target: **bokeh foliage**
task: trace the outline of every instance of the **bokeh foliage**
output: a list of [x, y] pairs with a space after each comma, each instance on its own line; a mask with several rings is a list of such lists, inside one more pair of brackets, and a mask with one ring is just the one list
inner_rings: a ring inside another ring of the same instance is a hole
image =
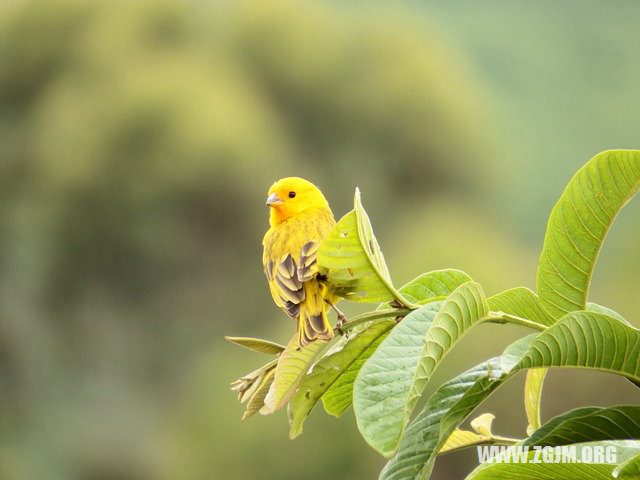
[[[273, 180], [286, 174], [305, 175], [322, 185], [328, 197], [346, 202], [355, 181], [377, 192], [375, 205], [389, 216], [396, 208], [383, 199], [444, 189], [448, 185], [473, 186], [473, 175], [460, 153], [486, 155], [489, 149], [477, 125], [474, 87], [445, 46], [411, 23], [402, 33], [396, 28], [409, 19], [395, 10], [363, 16], [339, 7], [305, 2], [123, 2], [10, 2], [0, 7], [0, 201], [1, 372], [2, 431], [2, 478], [143, 478], [165, 466], [156, 460], [185, 395], [189, 398], [194, 366], [210, 355], [222, 362], [226, 354], [217, 343], [223, 330], [272, 329], [279, 316], [268, 303], [259, 266], [260, 238], [265, 226], [264, 193]], [[223, 458], [240, 459], [251, 447], [244, 438], [239, 444], [207, 443], [182, 457], [196, 477], [225, 469]], [[209, 405], [215, 415], [226, 416], [225, 407]], [[171, 452], [180, 451], [172, 434], [168, 434]], [[210, 458], [214, 462], [194, 461], [191, 452]], [[212, 383], [224, 383], [226, 375], [219, 371]], [[248, 474], [254, 466], [247, 464], [238, 469]]]
[[[469, 6], [457, 14], [461, 22], [437, 27], [435, 13], [420, 7], [283, 1], [197, 2], [14, 0], [0, 4], [0, 407], [0, 478], [103, 479], [244, 477], [291, 478], [348, 478], [374, 475], [380, 468], [349, 425], [308, 425], [309, 434], [281, 448], [287, 432], [279, 418], [256, 421], [249, 431], [237, 423], [241, 414], [224, 384], [252, 367], [232, 348], [223, 346], [222, 334], [288, 337], [292, 327], [271, 304], [260, 267], [260, 238], [266, 227], [264, 195], [272, 180], [295, 173], [320, 184], [338, 217], [348, 209], [354, 185], [361, 186], [391, 269], [402, 283], [422, 271], [451, 265], [471, 272], [491, 293], [531, 278], [540, 237], [519, 242], [517, 232], [531, 232], [530, 221], [516, 218], [506, 225], [492, 223], [506, 205], [527, 202], [517, 194], [524, 184], [559, 189], [588, 153], [604, 149], [591, 145], [564, 164], [568, 177], [548, 180], [542, 167], [534, 177], [518, 160], [536, 158], [548, 165], [558, 162], [543, 130], [549, 123], [536, 115], [534, 140], [520, 142], [529, 125], [526, 109], [540, 104], [530, 69], [506, 81], [480, 75], [465, 55], [480, 59], [496, 71], [540, 57], [494, 48], [492, 41], [451, 46], [450, 36], [469, 34], [464, 15], [483, 15]], [[603, 266], [633, 278], [638, 262], [613, 260]], [[531, 41], [526, 47], [536, 55], [562, 55], [555, 45]], [[496, 139], [496, 130], [506, 118], [518, 138], [513, 144]], [[586, 115], [598, 111], [588, 82], [580, 105]], [[551, 125], [569, 124], [573, 140], [583, 133], [567, 113]], [[524, 15], [531, 29], [549, 28], [544, 16]], [[561, 31], [591, 32], [583, 23], [564, 22]], [[407, 238], [390, 233], [410, 223], [417, 235]], [[623, 146], [633, 128], [630, 122], [612, 143]], [[519, 278], [505, 276], [516, 265], [531, 268]], [[613, 57], [604, 52], [601, 61], [629, 64], [627, 56]], [[548, 205], [532, 202], [540, 219], [546, 217], [553, 196]], [[487, 103], [506, 105], [497, 122]], [[319, 469], [313, 461], [330, 456], [336, 461]], [[501, 260], [488, 267], [483, 257], [500, 253]], [[554, 89], [554, 100], [573, 91]], [[449, 234], [433, 237], [433, 224]], [[334, 438], [343, 438], [346, 446], [337, 451]], [[613, 89], [622, 98], [631, 86]], [[406, 252], [419, 250], [421, 258], [408, 258]], [[505, 182], [504, 171], [521, 182]], [[485, 29], [488, 35], [500, 35], [501, 29]], [[613, 45], [601, 37], [591, 44]], [[615, 307], [629, 296], [620, 292]], [[610, 30], [611, 39], [625, 32]], [[219, 365], [234, 366], [228, 374]], [[493, 207], [481, 214], [482, 203]]]

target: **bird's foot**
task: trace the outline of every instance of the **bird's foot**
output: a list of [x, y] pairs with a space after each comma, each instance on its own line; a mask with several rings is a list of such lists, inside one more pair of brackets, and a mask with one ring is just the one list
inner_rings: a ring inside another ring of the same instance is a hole
[[343, 335], [348, 338], [348, 332], [343, 329], [344, 324], [348, 321], [345, 315], [332, 303], [327, 301], [331, 308], [336, 312], [337, 318], [336, 330], [341, 334], [339, 335]]
[[339, 333], [347, 338], [349, 337], [349, 332], [344, 330], [343, 327], [347, 320], [345, 316], [341, 313], [337, 313], [337, 320], [336, 329]]

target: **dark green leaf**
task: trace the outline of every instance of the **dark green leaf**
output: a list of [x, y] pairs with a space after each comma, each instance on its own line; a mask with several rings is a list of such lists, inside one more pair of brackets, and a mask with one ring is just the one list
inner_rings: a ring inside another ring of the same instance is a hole
[[378, 348], [362, 367], [356, 378], [353, 395], [354, 409], [359, 428], [365, 438], [377, 450], [387, 455], [393, 451], [401, 433], [397, 426], [404, 423], [404, 410], [408, 400], [410, 390], [424, 346], [427, 332], [437, 314], [444, 302], [439, 301], [424, 305], [405, 317], [382, 342]]
[[640, 439], [640, 406], [626, 405], [606, 407], [584, 407], [570, 411], [552, 419], [544, 424], [522, 443], [525, 445], [561, 445], [601, 440], [636, 439]]
[[358, 375], [354, 388], [354, 409], [359, 428], [364, 438], [374, 449], [387, 456], [395, 451], [407, 421], [426, 384], [437, 366], [451, 348], [470, 327], [485, 318], [489, 312], [482, 290], [477, 283], [467, 282], [455, 290], [444, 303], [436, 302], [424, 306], [407, 316], [394, 330], [365, 364]]
[[342, 337], [312, 368], [303, 378], [298, 389], [289, 402], [290, 424], [290, 438], [294, 438], [302, 432], [302, 424], [315, 405], [324, 394], [368, 347], [389, 331], [396, 323], [392, 319], [380, 322], [374, 323], [351, 333], [349, 337]]
[[544, 332], [521, 339], [508, 348], [502, 356], [484, 363], [447, 382], [434, 393], [418, 416], [409, 424], [401, 441], [396, 456], [387, 464], [380, 478], [399, 480], [424, 478], [431, 471], [436, 454], [454, 429], [495, 389], [514, 374], [523, 369], [555, 366], [576, 367], [609, 371], [640, 382], [640, 332], [616, 319], [599, 313], [582, 311], [569, 314]]
[[[576, 452], [575, 456], [567, 450], [569, 446], [563, 450], [550, 448], [547, 453], [543, 453], [545, 461], [541, 455], [537, 457], [540, 463], [534, 463], [537, 455], [536, 450], [530, 450], [525, 461], [516, 464], [511, 462], [497, 463], [485, 463], [477, 467], [465, 480], [537, 480], [541, 479], [582, 480], [612, 480], [612, 471], [618, 463], [632, 457], [640, 452], [640, 443], [633, 441], [607, 441], [600, 442], [575, 444]], [[608, 447], [615, 450], [615, 463], [585, 463], [581, 461], [583, 448], [588, 448], [590, 457], [596, 448], [603, 452], [603, 460], [607, 460], [604, 453]]]
[[358, 356], [336, 380], [322, 397], [323, 405], [325, 409], [328, 413], [337, 417], [341, 416], [352, 404], [353, 385], [357, 375], [365, 361], [369, 358], [378, 347], [383, 340], [387, 337], [391, 330], [391, 328], [381, 335]]

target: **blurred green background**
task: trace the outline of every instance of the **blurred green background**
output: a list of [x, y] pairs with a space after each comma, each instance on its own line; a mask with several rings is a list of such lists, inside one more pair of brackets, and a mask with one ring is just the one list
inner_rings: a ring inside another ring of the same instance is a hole
[[[317, 409], [307, 422], [304, 435], [290, 442], [285, 412], [240, 423], [242, 409], [227, 384], [266, 360], [223, 341], [223, 335], [261, 336], [285, 343], [295, 328], [272, 303], [261, 269], [261, 238], [267, 227], [266, 191], [275, 179], [293, 174], [310, 179], [323, 189], [338, 219], [350, 209], [354, 187], [358, 185], [397, 286], [424, 271], [454, 266], [471, 274], [489, 294], [521, 284], [535, 289], [535, 270], [548, 213], [572, 174], [593, 155], [607, 148], [637, 148], [640, 128], [640, 55], [637, 42], [640, 2], [552, 1], [313, 2], [309, 1], [8, 1], [0, 4], [0, 478], [9, 480], [332, 479], [374, 478], [384, 461], [360, 439], [351, 410], [338, 421]], [[593, 282], [592, 300], [614, 308], [639, 327], [640, 253], [640, 199], [624, 209], [606, 244]], [[624, 380], [600, 373], [555, 370], [550, 373], [543, 401], [544, 418], [584, 404], [639, 403], [638, 390]], [[434, 385], [494, 354], [526, 330], [507, 326], [481, 326], [466, 337], [438, 371]], [[480, 410], [496, 413], [495, 431], [505, 435], [525, 435], [520, 375], [487, 401]], [[433, 478], [460, 478], [478, 463], [474, 450], [441, 457]], [[364, 308], [342, 304], [351, 315]]]

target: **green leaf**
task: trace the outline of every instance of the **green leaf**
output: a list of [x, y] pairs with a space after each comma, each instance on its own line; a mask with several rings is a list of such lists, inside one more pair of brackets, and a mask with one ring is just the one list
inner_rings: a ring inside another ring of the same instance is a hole
[[538, 297], [533, 291], [524, 287], [517, 287], [502, 292], [487, 299], [487, 303], [492, 311], [505, 313], [534, 321], [543, 325], [551, 325], [556, 321], [542, 306]]
[[303, 378], [298, 389], [289, 402], [290, 422], [290, 438], [294, 438], [302, 432], [302, 424], [315, 405], [324, 394], [368, 347], [377, 341], [379, 337], [387, 333], [397, 323], [392, 320], [387, 320], [372, 324], [352, 333], [350, 337], [342, 337], [313, 367]]
[[259, 353], [270, 355], [278, 355], [285, 350], [285, 347], [276, 343], [266, 340], [247, 337], [237, 337], [225, 336], [224, 338], [229, 341], [243, 347]]
[[454, 269], [446, 269], [428, 272], [421, 275], [409, 282], [398, 290], [408, 300], [416, 304], [421, 304], [431, 299], [441, 297], [447, 297], [459, 286], [472, 280], [472, 278], [464, 272]]
[[394, 330], [365, 364], [358, 375], [354, 389], [354, 408], [359, 429], [367, 442], [375, 449], [387, 457], [395, 451], [407, 421], [424, 388], [436, 367], [461, 336], [473, 325], [486, 317], [489, 312], [482, 290], [477, 283], [468, 282], [454, 290], [444, 303], [436, 302], [424, 306], [407, 316]]
[[509, 377], [535, 335], [530, 335], [519, 340], [513, 344], [499, 357], [493, 358], [482, 363], [453, 378], [437, 389], [417, 416], [408, 426], [402, 438], [395, 456], [389, 461], [380, 474], [380, 480], [398, 480], [428, 478], [437, 454], [450, 436], [472, 411]]
[[621, 374], [635, 381], [640, 381], [640, 331], [612, 317], [599, 313], [583, 311], [570, 313], [554, 325], [538, 335], [532, 343], [528, 352], [522, 361], [522, 367], [527, 368], [546, 366], [579, 366]]
[[[543, 325], [552, 325], [556, 320], [549, 315], [541, 304], [537, 295], [532, 291], [524, 287], [517, 287], [500, 293], [486, 300], [492, 311], [502, 312], [537, 322]], [[540, 426], [540, 405], [541, 395], [546, 369], [533, 369], [528, 371], [524, 390], [525, 408], [528, 420], [527, 430], [528, 434]]]
[[524, 369], [555, 366], [578, 367], [607, 371], [625, 376], [633, 380], [640, 381], [640, 332], [616, 319], [599, 313], [582, 311], [569, 314], [544, 332], [524, 337], [508, 347], [503, 355], [479, 365], [444, 384], [429, 399], [422, 410], [406, 429], [395, 456], [384, 468], [380, 478], [399, 480], [425, 478], [431, 470], [437, 453], [454, 429], [493, 391], [517, 372]]
[[528, 420], [527, 435], [531, 435], [535, 431], [541, 426], [540, 417], [540, 408], [542, 389], [547, 370], [546, 368], [535, 368], [527, 371], [524, 392], [524, 400], [526, 415]]
[[587, 302], [586, 310], [604, 314], [617, 319], [630, 326], [632, 326], [630, 322], [625, 319], [618, 313], [611, 309], [597, 304], [592, 302]]
[[404, 408], [407, 404], [410, 388], [414, 380], [415, 373], [424, 348], [426, 333], [444, 302], [438, 301], [423, 306], [408, 315], [395, 327], [361, 368], [355, 380], [353, 396], [354, 409], [359, 429], [365, 438], [373, 447], [385, 456], [392, 452], [399, 438], [404, 420]]
[[383, 333], [360, 354], [344, 371], [329, 388], [322, 397], [323, 405], [327, 413], [339, 417], [350, 407], [352, 403], [353, 385], [357, 375], [365, 361], [373, 354], [383, 340], [387, 337], [391, 330], [390, 329]]
[[[400, 293], [408, 300], [417, 304], [421, 304], [447, 296], [459, 286], [471, 280], [467, 274], [459, 270], [453, 269], [447, 269], [424, 273], [400, 288]], [[322, 398], [323, 404], [327, 412], [338, 417], [351, 406], [354, 381], [360, 369], [364, 363], [373, 353], [388, 333], [382, 335], [360, 355], [332, 385]], [[378, 309], [388, 308], [387, 304], [381, 304]]]
[[640, 452], [625, 461], [619, 464], [612, 472], [612, 476], [615, 478], [640, 478]]
[[[603, 306], [596, 304], [597, 303], [587, 302], [587, 310], [604, 314], [617, 319], [628, 325], [633, 327], [633, 325], [625, 319], [619, 314], [613, 310]], [[634, 381], [636, 380], [629, 379], [634, 385], [640, 388], [640, 382]]]
[[446, 355], [468, 329], [485, 318], [490, 312], [482, 290], [479, 284], [474, 282], [469, 282], [457, 288], [449, 296], [436, 316], [427, 333], [424, 347], [411, 389], [407, 405], [405, 419], [410, 415], [416, 403], [436, 368]]
[[[640, 442], [626, 440], [628, 441], [612, 441], [575, 444], [575, 456], [567, 449], [573, 445], [567, 446], [564, 450], [551, 448], [538, 457], [539, 463], [535, 463], [537, 452], [531, 448], [524, 460], [516, 464], [511, 462], [497, 463], [484, 463], [479, 466], [467, 476], [465, 480], [533, 480], [542, 479], [583, 480], [611, 480], [613, 470], [616, 464], [632, 457], [640, 452]], [[616, 462], [612, 464], [608, 463], [577, 463], [582, 457], [582, 450], [586, 446], [592, 453], [596, 449], [600, 449], [604, 453], [608, 447], [616, 450]]]
[[355, 190], [354, 210], [346, 214], [323, 241], [320, 247], [317, 260], [320, 273], [328, 276], [328, 282], [334, 292], [350, 301], [372, 303], [396, 301], [408, 307], [412, 306], [393, 286], [383, 255], [373, 231], [368, 217], [361, 203], [359, 188]]
[[572, 410], [550, 420], [541, 427], [522, 443], [524, 445], [561, 445], [601, 440], [636, 439], [640, 439], [640, 406], [630, 405], [621, 405], [610, 407], [585, 407]]
[[537, 289], [542, 304], [551, 315], [558, 319], [569, 312], [586, 309], [588, 290], [596, 260], [606, 235], [617, 213], [640, 188], [640, 150], [613, 150], [598, 154], [574, 175], [550, 215], [537, 273]]
[[311, 343], [303, 347], [298, 346], [298, 336], [294, 335], [281, 355], [275, 368], [274, 379], [264, 400], [264, 405], [259, 412], [264, 415], [270, 414], [285, 405], [294, 393], [309, 368], [318, 354], [329, 343], [325, 340], [317, 339]]

